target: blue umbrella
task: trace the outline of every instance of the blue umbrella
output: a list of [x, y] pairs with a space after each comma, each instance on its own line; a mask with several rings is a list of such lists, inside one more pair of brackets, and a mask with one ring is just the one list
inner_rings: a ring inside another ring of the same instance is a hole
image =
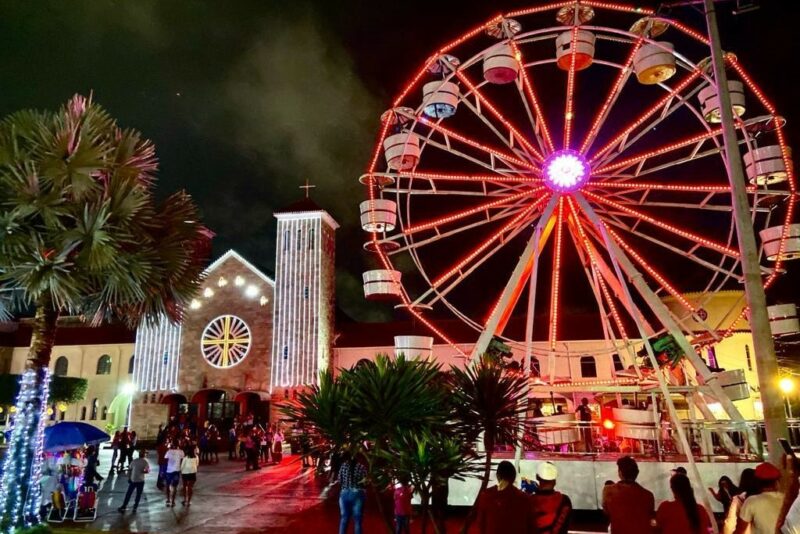
[[52, 426], [45, 428], [44, 445], [45, 452], [54, 452], [75, 449], [87, 445], [96, 445], [110, 440], [110, 436], [106, 433], [89, 424], [78, 422], [60, 422]]

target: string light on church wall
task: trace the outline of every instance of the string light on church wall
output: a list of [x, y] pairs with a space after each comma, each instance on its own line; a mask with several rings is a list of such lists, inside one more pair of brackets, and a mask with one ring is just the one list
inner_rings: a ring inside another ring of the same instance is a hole
[[3, 464], [3, 473], [0, 479], [0, 516], [4, 521], [4, 527], [9, 533], [20, 527], [28, 527], [40, 523], [39, 511], [42, 499], [41, 488], [37, 481], [41, 478], [44, 429], [47, 406], [46, 400], [49, 395], [50, 374], [48, 368], [26, 370], [21, 377], [19, 394], [15, 403], [16, 413], [11, 424], [9, 446]]
[[172, 390], [177, 387], [178, 364], [180, 359], [181, 325], [172, 324], [166, 316], [162, 316], [156, 325], [143, 325], [138, 328], [136, 338], [134, 368], [134, 382], [140, 392]]

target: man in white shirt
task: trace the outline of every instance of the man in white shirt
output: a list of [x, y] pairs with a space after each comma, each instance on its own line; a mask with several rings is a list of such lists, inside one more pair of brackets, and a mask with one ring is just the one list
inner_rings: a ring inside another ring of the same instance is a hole
[[165, 455], [165, 460], [167, 461], [166, 474], [166, 480], [167, 500], [166, 505], [174, 508], [177, 489], [180, 479], [180, 474], [181, 462], [184, 456], [184, 452], [178, 448], [178, 441], [173, 441]]
[[779, 491], [779, 482], [782, 474], [776, 467], [769, 463], [765, 462], [758, 465], [755, 470], [755, 476], [762, 489], [760, 494], [748, 497], [740, 509], [735, 534], [745, 534], [748, 530], [752, 534], [775, 534], [776, 528], [784, 497], [783, 493]]

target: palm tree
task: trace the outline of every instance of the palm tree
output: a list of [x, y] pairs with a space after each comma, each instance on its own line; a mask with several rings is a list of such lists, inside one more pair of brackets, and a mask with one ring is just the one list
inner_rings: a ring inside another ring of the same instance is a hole
[[0, 484], [0, 508], [4, 530], [35, 522], [40, 498], [37, 464], [40, 460], [36, 448], [42, 437], [44, 400], [42, 393], [47, 390], [48, 368], [59, 315], [81, 315], [94, 325], [107, 320], [120, 320], [134, 328], [141, 320], [154, 321], [163, 315], [176, 322], [197, 290], [210, 248], [211, 233], [200, 224], [197, 210], [188, 194], [180, 191], [157, 203], [153, 192], [157, 162], [154, 145], [133, 129], [121, 129], [113, 118], [90, 98], [76, 95], [56, 112], [21, 111], [0, 121], [0, 294], [15, 293], [16, 303], [35, 310], [31, 344], [17, 408], [17, 417]]
[[453, 406], [455, 419], [460, 426], [463, 433], [470, 442], [476, 442], [482, 436], [485, 453], [483, 474], [480, 491], [485, 491], [490, 477], [493, 453], [496, 443], [516, 444], [521, 437], [520, 421], [519, 417], [526, 409], [524, 402], [527, 396], [526, 379], [523, 375], [507, 371], [497, 361], [482, 356], [480, 361], [474, 366], [463, 369], [453, 367], [451, 371]]

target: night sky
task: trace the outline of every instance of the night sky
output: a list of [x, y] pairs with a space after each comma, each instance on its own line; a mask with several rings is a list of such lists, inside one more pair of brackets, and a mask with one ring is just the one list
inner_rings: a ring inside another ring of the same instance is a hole
[[[2, 77], [0, 112], [4, 115], [20, 108], [55, 108], [75, 92], [90, 93], [125, 126], [137, 128], [155, 141], [161, 163], [159, 187], [164, 194], [185, 187], [200, 205], [206, 224], [215, 232], [214, 255], [233, 247], [270, 275], [274, 273], [274, 210], [298, 199], [305, 179], [316, 185], [311, 196], [340, 222], [337, 256], [337, 301], [343, 312], [358, 320], [385, 320], [392, 316], [388, 307], [367, 305], [362, 296], [361, 273], [372, 261], [361, 249], [365, 236], [358, 224], [358, 202], [364, 195], [358, 180], [369, 158], [379, 126], [378, 117], [414, 70], [440, 45], [500, 11], [529, 5], [536, 2], [468, 0], [368, 2], [364, 0], [314, 1], [86, 0], [0, 1], [0, 70]], [[788, 81], [796, 76], [800, 41], [792, 34], [800, 9], [795, 2], [763, 1], [759, 11], [736, 17], [721, 5], [724, 47], [735, 52], [789, 120], [789, 142], [797, 145], [800, 110], [796, 88]], [[703, 27], [703, 16], [687, 7], [673, 12], [696, 27]]]

